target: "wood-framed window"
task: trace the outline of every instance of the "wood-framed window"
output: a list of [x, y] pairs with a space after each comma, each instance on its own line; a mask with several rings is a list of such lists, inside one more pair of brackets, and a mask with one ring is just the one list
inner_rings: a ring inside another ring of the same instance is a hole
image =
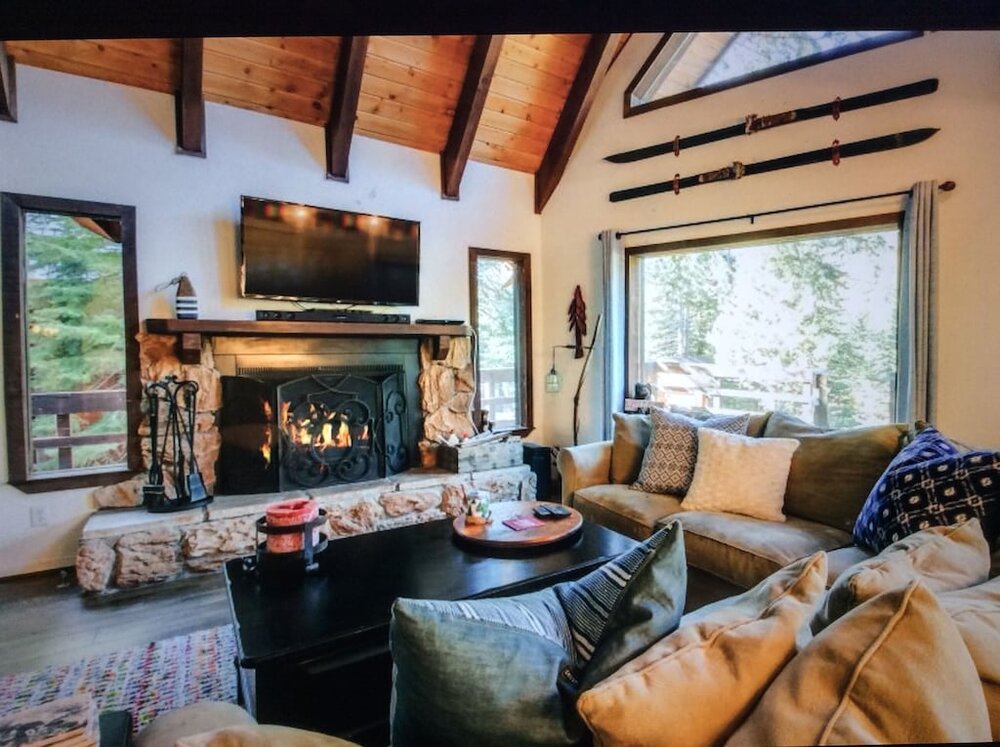
[[920, 36], [920, 31], [790, 31], [760, 32], [708, 32], [664, 34], [627, 88], [624, 95], [624, 116], [629, 117], [789, 72]]
[[481, 423], [483, 416], [498, 431], [511, 431], [525, 436], [533, 427], [531, 349], [531, 274], [530, 255], [524, 253], [475, 248], [469, 248], [470, 322], [476, 333], [476, 373], [477, 387], [474, 410]]
[[626, 380], [629, 391], [635, 383], [647, 384], [657, 404], [727, 413], [781, 410], [823, 427], [842, 428], [893, 422], [896, 391], [901, 213], [885, 214], [732, 235], [628, 248], [626, 252]]
[[0, 246], [3, 276], [4, 372], [9, 482], [28, 493], [115, 483], [143, 467], [139, 439], [140, 395], [137, 334], [139, 330], [136, 275], [135, 207], [11, 193], [0, 194]]

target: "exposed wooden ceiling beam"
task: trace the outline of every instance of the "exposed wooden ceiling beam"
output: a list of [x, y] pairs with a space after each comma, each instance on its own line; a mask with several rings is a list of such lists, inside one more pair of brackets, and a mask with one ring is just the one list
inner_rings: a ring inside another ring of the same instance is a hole
[[178, 153], [202, 157], [206, 157], [205, 104], [203, 92], [203, 38], [182, 38], [180, 42], [180, 63], [179, 86], [175, 94], [175, 105], [177, 148]]
[[540, 214], [561, 179], [576, 142], [580, 134], [598, 88], [605, 76], [618, 46], [618, 34], [594, 34], [589, 42], [542, 161], [535, 175], [535, 212]]
[[473, 144], [504, 40], [504, 35], [481, 35], [476, 37], [470, 56], [461, 92], [455, 110], [446, 146], [441, 154], [441, 181], [443, 198], [458, 200], [461, 181]]
[[0, 41], [0, 120], [13, 122], [17, 122], [16, 103], [16, 89], [15, 62], [13, 57], [8, 55], [3, 41]]
[[327, 178], [339, 181], [348, 181], [349, 154], [356, 117], [369, 36], [346, 36], [341, 39], [341, 46], [334, 76], [330, 114], [325, 130], [326, 138]]

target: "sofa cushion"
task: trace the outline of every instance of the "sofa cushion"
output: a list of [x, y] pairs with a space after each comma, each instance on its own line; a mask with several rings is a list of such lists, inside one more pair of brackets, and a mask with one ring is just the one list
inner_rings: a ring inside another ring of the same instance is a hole
[[975, 666], [957, 629], [932, 592], [917, 581], [908, 587], [889, 592], [866, 602], [819, 634], [786, 666], [727, 745], [803, 745], [824, 744], [943, 743], [990, 740], [990, 726], [985, 701]]
[[626, 485], [597, 485], [577, 490], [574, 495], [573, 505], [585, 519], [636, 539], [643, 539], [651, 535], [656, 528], [658, 521], [680, 511], [680, 500], [672, 496], [635, 490]]
[[854, 538], [857, 544], [879, 551], [893, 542], [921, 529], [956, 523], [974, 516], [981, 520], [984, 532], [991, 542], [996, 538], [1000, 513], [1000, 452], [978, 451], [964, 453], [929, 425], [894, 458], [879, 481], [870, 492], [854, 527]]
[[[761, 437], [771, 414], [771, 410], [770, 411], [754, 412], [749, 413], [749, 419], [746, 431], [746, 435], [754, 437]], [[667, 408], [669, 412], [684, 415], [697, 420], [702, 421], [718, 415], [705, 408], [688, 408], [675, 405], [672, 405]]]
[[913, 580], [920, 580], [930, 589], [936, 592], [960, 589], [979, 584], [987, 580], [990, 564], [989, 549], [977, 520], [973, 519], [962, 524], [949, 527], [934, 527], [917, 532], [891, 545], [882, 552], [851, 567], [842, 573], [831, 587], [823, 607], [813, 624], [814, 631], [818, 631], [866, 600], [890, 590], [904, 587]]
[[797, 438], [803, 435], [814, 435], [830, 431], [831, 429], [818, 426], [807, 422], [795, 416], [775, 410], [768, 419], [762, 435], [766, 438]]
[[975, 664], [982, 684], [991, 722], [992, 738], [994, 742], [1000, 742], [1000, 578], [995, 578], [987, 582], [962, 590], [940, 593], [938, 599], [957, 626]]
[[649, 441], [651, 428], [649, 416], [645, 414], [630, 414], [617, 412], [612, 415], [614, 423], [614, 431], [611, 458], [610, 478], [612, 483], [630, 485], [637, 479], [645, 451]]
[[825, 555], [818, 553], [777, 572], [747, 593], [684, 617], [679, 628], [580, 697], [577, 708], [600, 747], [655, 744], [660, 747], [717, 744], [729, 736], [744, 719], [772, 680], [796, 652], [796, 631], [810, 619], [823, 593], [826, 574]]
[[633, 487], [640, 490], [683, 496], [687, 491], [693, 476], [698, 455], [698, 431], [703, 427], [738, 434], [745, 434], [749, 418], [749, 413], [733, 416], [714, 416], [704, 420], [699, 420], [654, 407], [650, 413], [651, 432], [638, 477]]
[[709, 511], [737, 513], [767, 520], [783, 522], [785, 518], [782, 508], [791, 459], [799, 444], [796, 439], [760, 439], [703, 428], [698, 430], [698, 460], [691, 485], [681, 505], [683, 511]]
[[823, 433], [794, 435], [801, 444], [792, 459], [785, 495], [785, 513], [816, 521], [850, 532], [868, 495], [897, 453], [907, 430], [905, 425], [887, 425], [840, 430]]
[[821, 550], [827, 551], [850, 544], [850, 534], [809, 520], [790, 517], [783, 523], [771, 522], [740, 515], [703, 512], [683, 512], [674, 517], [680, 520], [684, 528], [686, 556], [689, 564], [746, 589], [752, 587], [771, 574], [793, 562]]
[[678, 626], [684, 600], [686, 580], [681, 525], [673, 523], [633, 549], [576, 581], [561, 583], [541, 591], [504, 598], [446, 601], [397, 598], [393, 606], [389, 634], [394, 670], [390, 741], [396, 746], [432, 744], [487, 745], [525, 744], [527, 734], [535, 744], [576, 744], [586, 733], [574, 707], [578, 690], [604, 678]]
[[873, 553], [856, 545], [845, 546], [828, 552], [828, 573], [827, 588], [829, 589], [844, 572], [855, 565], [873, 557]]

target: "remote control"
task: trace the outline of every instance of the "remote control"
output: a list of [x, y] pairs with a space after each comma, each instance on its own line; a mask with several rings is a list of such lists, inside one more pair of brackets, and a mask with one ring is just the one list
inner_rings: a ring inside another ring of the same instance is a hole
[[571, 514], [570, 510], [564, 506], [560, 505], [554, 505], [548, 507], [549, 514], [555, 518], [564, 518], [570, 516]]
[[535, 516], [542, 519], [551, 518], [552, 516], [551, 511], [549, 507], [545, 505], [539, 505], [532, 510]]

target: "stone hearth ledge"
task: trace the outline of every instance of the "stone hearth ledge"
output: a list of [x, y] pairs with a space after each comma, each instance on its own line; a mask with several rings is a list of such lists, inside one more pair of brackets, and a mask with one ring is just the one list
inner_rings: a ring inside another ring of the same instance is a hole
[[473, 487], [491, 492], [494, 501], [533, 500], [536, 493], [536, 477], [527, 464], [500, 469], [457, 474], [434, 469], [416, 469], [387, 479], [291, 492], [237, 496], [219, 496], [207, 506], [169, 514], [148, 513], [143, 509], [102, 510], [91, 515], [84, 528], [77, 553], [76, 570], [79, 585], [84, 592], [106, 594], [159, 582], [219, 571], [226, 560], [254, 553], [255, 521], [264, 514], [265, 506], [276, 501], [299, 497], [313, 498], [327, 511], [330, 540], [458, 515], [462, 511], [466, 490]]

